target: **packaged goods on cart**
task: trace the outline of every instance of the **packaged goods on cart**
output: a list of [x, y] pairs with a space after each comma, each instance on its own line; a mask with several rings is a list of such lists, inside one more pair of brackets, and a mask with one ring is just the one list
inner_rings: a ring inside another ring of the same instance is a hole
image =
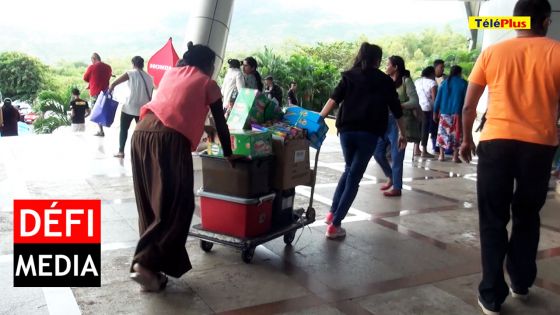
[[[230, 130], [230, 133], [232, 149], [233, 154], [252, 158], [272, 155], [272, 146], [271, 142], [272, 140], [271, 133], [267, 131], [241, 130]], [[208, 148], [208, 154], [212, 156], [223, 156], [223, 151], [218, 139], [209, 139]]]
[[278, 105], [270, 100], [264, 95], [253, 89], [246, 89], [244, 88], [240, 90], [227, 121], [228, 125], [231, 129], [250, 129], [250, 123], [255, 123], [262, 124], [266, 122], [276, 121], [281, 119], [283, 114]]
[[288, 123], [282, 122], [276, 122], [271, 124], [266, 124], [263, 126], [255, 124], [252, 124], [252, 129], [260, 131], [268, 131], [272, 133], [273, 138], [278, 138], [284, 141], [303, 139], [306, 139], [306, 131], [303, 129], [289, 125]]
[[272, 135], [272, 143], [273, 153], [275, 157], [273, 172], [273, 188], [276, 190], [282, 190], [291, 189], [299, 185], [308, 185], [310, 180], [309, 149], [310, 142], [305, 137], [306, 133], [303, 129], [291, 126], [286, 123], [274, 123], [273, 125], [266, 127], [254, 124], [252, 126], [254, 131], [269, 131]]
[[316, 149], [320, 148], [324, 140], [329, 129], [323, 118], [319, 113], [307, 110], [300, 107], [288, 107], [283, 118], [284, 122], [296, 127], [304, 129], [307, 131], [307, 137], [310, 141], [311, 146]]

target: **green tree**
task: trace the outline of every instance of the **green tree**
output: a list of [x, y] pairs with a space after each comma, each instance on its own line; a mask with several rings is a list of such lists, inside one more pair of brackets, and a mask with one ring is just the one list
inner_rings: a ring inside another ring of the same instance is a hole
[[331, 43], [319, 43], [314, 46], [300, 46], [300, 51], [305, 54], [329, 64], [335, 67], [340, 71], [346, 70], [351, 67], [353, 60], [361, 42], [352, 42], [339, 41]]
[[16, 100], [33, 101], [40, 90], [44, 87], [46, 78], [47, 66], [37, 59], [28, 55], [18, 52], [5, 52], [0, 54], [0, 89], [4, 97], [9, 97]]
[[275, 80], [284, 82], [286, 79], [288, 69], [287, 68], [285, 59], [279, 55], [275, 54], [272, 50], [265, 46], [264, 51], [255, 54], [259, 67], [259, 71], [263, 77], [269, 76], [273, 76]]
[[[422, 69], [431, 64], [436, 59], [443, 59], [446, 63], [447, 68], [453, 65], [461, 65], [464, 70], [464, 74], [468, 75], [472, 66], [478, 57], [479, 51], [470, 52], [468, 49], [468, 42], [467, 37], [461, 34], [453, 32], [450, 27], [446, 27], [441, 31], [437, 31], [433, 29], [427, 29], [418, 33], [410, 33], [402, 35], [385, 37], [375, 41], [383, 47], [385, 58], [394, 55], [402, 56], [405, 61], [407, 69], [410, 70], [413, 78], [419, 77]], [[386, 65], [382, 64], [382, 70]]]
[[[434, 60], [440, 58], [446, 61], [447, 67], [457, 64], [463, 68], [464, 75], [468, 76], [480, 51], [469, 51], [466, 36], [456, 33], [448, 26], [442, 30], [428, 29], [421, 32], [411, 33], [395, 36], [389, 36], [372, 40], [362, 36], [354, 41], [339, 41], [331, 43], [318, 43], [312, 46], [298, 45], [295, 50], [290, 50], [287, 57], [283, 52], [277, 53], [266, 47], [262, 50], [253, 54], [259, 62], [259, 71], [263, 76], [272, 75], [277, 83], [286, 91], [291, 81], [298, 82], [298, 96], [301, 106], [314, 110], [320, 110], [327, 100], [340, 79], [340, 72], [349, 69], [362, 42], [367, 41], [374, 43], [382, 47], [384, 52], [384, 61], [391, 55], [400, 55], [405, 61], [407, 67], [413, 78], [419, 77], [423, 68], [432, 64]], [[232, 53], [236, 57], [250, 55], [242, 53]], [[224, 77], [227, 64], [222, 69], [220, 77]], [[386, 63], [382, 62], [380, 70], [385, 71]]]
[[34, 124], [34, 129], [36, 133], [51, 133], [60, 126], [69, 126], [71, 123], [67, 113], [69, 110], [69, 101], [71, 93], [71, 88], [69, 88], [63, 93], [56, 93], [58, 92], [48, 90], [40, 92], [36, 100], [34, 108], [38, 113], [39, 117]]

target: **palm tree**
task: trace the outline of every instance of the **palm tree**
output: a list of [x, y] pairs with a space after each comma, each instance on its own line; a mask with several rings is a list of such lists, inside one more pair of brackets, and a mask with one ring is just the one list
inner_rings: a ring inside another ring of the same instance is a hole
[[36, 133], [51, 133], [60, 126], [68, 126], [72, 124], [68, 116], [70, 95], [71, 88], [65, 92], [43, 91], [39, 93], [36, 99], [36, 104], [34, 107], [40, 116], [35, 122], [33, 126]]

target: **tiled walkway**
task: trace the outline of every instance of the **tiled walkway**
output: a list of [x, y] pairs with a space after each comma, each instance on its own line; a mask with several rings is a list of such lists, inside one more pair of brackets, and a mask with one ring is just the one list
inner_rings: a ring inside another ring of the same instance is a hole
[[[478, 222], [476, 203], [476, 166], [431, 160], [412, 161], [409, 150], [405, 163], [405, 190], [401, 199], [387, 199], [378, 191], [384, 177], [372, 159], [356, 199], [344, 225], [349, 235], [342, 241], [327, 241], [324, 237], [325, 227], [321, 220], [326, 214], [344, 163], [336, 137], [329, 138], [321, 153], [315, 199], [318, 221], [308, 228], [298, 231], [293, 246], [288, 247], [279, 239], [258, 247], [251, 265], [243, 263], [237, 250], [215, 245], [211, 253], [203, 253], [196, 239], [190, 239], [186, 244], [194, 269], [180, 279], [172, 279], [166, 291], [160, 294], [140, 293], [136, 284], [128, 280], [128, 268], [138, 235], [137, 216], [128, 157], [121, 161], [112, 157], [117, 147], [117, 131], [112, 127], [105, 138], [92, 137], [93, 127], [88, 134], [0, 138], [0, 313], [21, 314], [61, 313], [110, 314], [120, 313], [149, 314], [272, 314], [480, 314], [476, 305], [475, 290], [480, 277]], [[61, 289], [12, 288], [12, 200], [23, 198], [98, 198], [102, 200], [102, 287]], [[526, 304], [508, 298], [502, 314], [558, 314], [560, 309], [560, 196], [551, 191], [542, 213], [542, 228], [539, 258], [539, 272], [534, 294]], [[308, 187], [298, 187], [296, 205], [305, 207], [310, 192]], [[197, 171], [196, 185], [200, 186], [200, 171]]]

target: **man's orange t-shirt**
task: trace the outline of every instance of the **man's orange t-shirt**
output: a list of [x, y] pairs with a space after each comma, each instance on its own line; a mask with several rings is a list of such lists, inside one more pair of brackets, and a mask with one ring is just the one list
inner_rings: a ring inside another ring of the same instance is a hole
[[483, 86], [488, 85], [488, 109], [486, 115], [487, 120], [483, 129], [480, 140], [508, 139], [553, 146], [558, 144], [557, 127], [556, 125], [560, 95], [560, 42], [544, 37], [526, 37], [507, 40], [489, 47], [481, 53], [469, 77], [470, 82]]

